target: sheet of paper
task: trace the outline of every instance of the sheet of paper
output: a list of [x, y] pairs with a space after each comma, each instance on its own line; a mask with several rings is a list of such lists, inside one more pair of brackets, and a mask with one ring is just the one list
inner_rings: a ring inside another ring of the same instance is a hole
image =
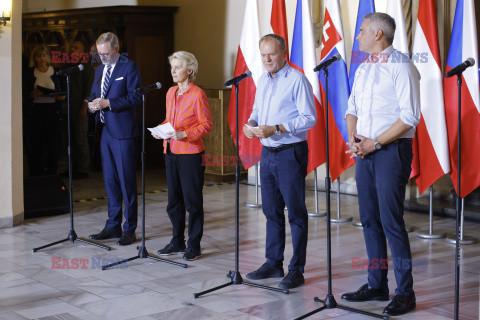
[[168, 122], [164, 124], [156, 127], [150, 128], [147, 129], [149, 130], [156, 135], [161, 137], [162, 139], [166, 139], [170, 138], [170, 134], [174, 132], [175, 130], [172, 125]]

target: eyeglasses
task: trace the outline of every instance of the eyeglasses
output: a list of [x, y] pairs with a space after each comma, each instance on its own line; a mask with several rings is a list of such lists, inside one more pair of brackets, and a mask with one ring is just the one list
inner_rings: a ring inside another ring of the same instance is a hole
[[97, 52], [97, 53], [99, 56], [104, 58], [112, 56], [115, 52], [107, 53], [103, 53]]

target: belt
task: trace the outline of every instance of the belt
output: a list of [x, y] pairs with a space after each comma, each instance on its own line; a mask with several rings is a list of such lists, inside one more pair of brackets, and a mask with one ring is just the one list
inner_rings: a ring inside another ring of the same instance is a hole
[[400, 138], [398, 139], [397, 139], [391, 142], [393, 144], [411, 144], [412, 142], [412, 138]]
[[299, 145], [306, 143], [306, 141], [302, 141], [297, 143], [287, 144], [281, 145], [277, 147], [270, 147], [264, 146], [268, 151], [273, 152], [279, 152], [296, 146]]

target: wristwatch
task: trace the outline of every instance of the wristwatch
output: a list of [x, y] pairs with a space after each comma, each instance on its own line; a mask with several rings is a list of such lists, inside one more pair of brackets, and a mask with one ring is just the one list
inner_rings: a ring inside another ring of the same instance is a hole
[[279, 136], [279, 134], [280, 136], [282, 132], [281, 131], [279, 125], [275, 125], [276, 128], [275, 135]]
[[379, 150], [383, 147], [382, 146], [375, 138], [374, 142], [375, 140], [374, 144], [375, 150]]

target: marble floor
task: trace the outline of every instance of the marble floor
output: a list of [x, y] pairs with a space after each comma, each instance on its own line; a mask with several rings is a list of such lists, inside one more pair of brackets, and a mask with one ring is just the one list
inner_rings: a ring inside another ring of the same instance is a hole
[[[109, 251], [79, 242], [61, 244], [33, 253], [31, 249], [66, 237], [69, 230], [68, 214], [26, 220], [22, 226], [0, 230], [0, 319], [78, 320], [119, 319], [151, 320], [156, 319], [252, 319], [293, 319], [320, 307], [312, 300], [316, 296], [325, 298], [327, 290], [326, 243], [326, 221], [322, 218], [309, 218], [309, 236], [307, 264], [305, 270], [306, 284], [288, 294], [279, 293], [242, 285], [230, 286], [194, 299], [193, 293], [228, 282], [227, 271], [234, 269], [235, 248], [234, 207], [235, 186], [231, 184], [208, 183], [204, 190], [205, 216], [205, 229], [202, 245], [204, 255], [184, 268], [148, 259], [137, 259], [119, 268], [102, 271], [100, 266], [109, 262], [138, 255], [136, 246], [118, 247], [113, 240], [104, 241], [113, 248]], [[410, 236], [414, 262], [414, 287], [417, 298], [417, 310], [396, 319], [452, 319], [454, 302], [454, 275], [455, 247], [444, 240], [424, 240], [417, 238], [414, 231]], [[333, 292], [339, 304], [341, 293], [357, 288], [366, 281], [366, 271], [352, 267], [352, 259], [366, 258], [362, 230], [350, 224], [332, 225]], [[74, 182], [75, 229], [79, 236], [87, 236], [102, 229], [106, 216], [107, 205], [100, 173], [92, 173], [89, 179]], [[167, 196], [162, 171], [148, 170], [146, 185], [146, 247], [152, 254], [169, 242], [171, 231], [170, 223], [165, 211]], [[243, 276], [264, 263], [265, 219], [261, 210], [244, 208], [243, 204], [240, 209], [240, 243], [239, 270]], [[479, 244], [461, 247], [460, 319], [479, 319], [479, 285], [480, 265]], [[330, 309], [314, 315], [308, 319], [373, 319], [338, 309]], [[358, 217], [357, 197], [341, 195], [341, 215]], [[422, 214], [406, 212], [405, 221], [417, 229], [427, 227], [428, 217]], [[348, 305], [380, 314], [387, 302], [344, 303]], [[454, 233], [455, 220], [442, 218], [435, 220], [435, 228]], [[255, 200], [254, 187], [242, 184], [240, 188], [240, 202]], [[479, 236], [480, 224], [466, 222], [465, 234]], [[287, 231], [287, 246], [285, 252], [286, 268], [292, 252], [290, 235]], [[307, 207], [314, 209], [313, 191], [307, 193]], [[389, 270], [390, 292], [394, 292], [395, 284], [393, 273]], [[270, 279], [259, 283], [276, 286], [280, 279]], [[320, 209], [325, 210], [324, 193], [320, 193]], [[332, 211], [336, 214], [335, 196], [332, 196]], [[170, 258], [184, 263], [179, 254]]]

